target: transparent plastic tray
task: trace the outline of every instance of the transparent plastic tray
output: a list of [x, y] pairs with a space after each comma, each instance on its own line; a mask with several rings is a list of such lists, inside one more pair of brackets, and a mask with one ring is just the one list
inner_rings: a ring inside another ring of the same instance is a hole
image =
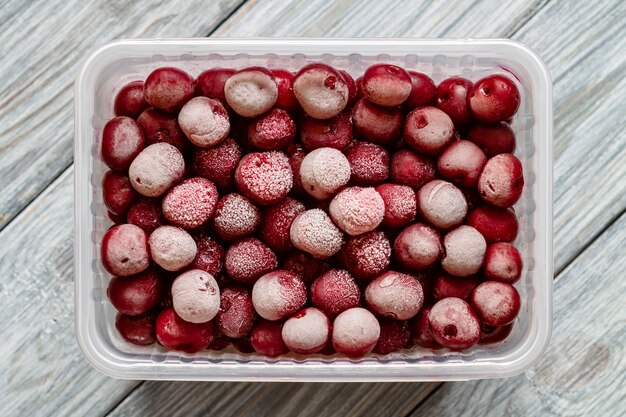
[[[538, 360], [548, 345], [551, 331], [553, 263], [552, 254], [552, 114], [551, 81], [545, 65], [533, 51], [521, 44], [510, 40], [361, 39], [155, 39], [117, 41], [103, 46], [87, 58], [77, 77], [75, 85], [75, 324], [78, 343], [86, 358], [95, 368], [112, 377], [130, 379], [218, 380], [345, 381], [434, 381], [505, 377], [523, 372]], [[520, 232], [515, 244], [522, 254], [524, 265], [523, 277], [516, 285], [523, 300], [521, 311], [510, 336], [503, 342], [489, 346], [476, 346], [464, 352], [433, 351], [417, 348], [384, 355], [371, 354], [359, 359], [323, 355], [301, 356], [293, 354], [275, 358], [226, 350], [218, 352], [206, 350], [192, 355], [166, 350], [157, 345], [142, 347], [129, 344], [120, 337], [114, 327], [115, 311], [105, 295], [110, 277], [102, 267], [100, 260], [100, 239], [111, 224], [102, 200], [101, 181], [106, 168], [99, 157], [101, 129], [111, 117], [115, 94], [126, 82], [144, 78], [158, 66], [177, 66], [195, 76], [211, 66], [239, 68], [257, 65], [294, 71], [312, 61], [321, 61], [358, 75], [374, 63], [385, 62], [428, 73], [436, 83], [449, 76], [461, 75], [474, 81], [493, 72], [507, 72], [515, 78], [521, 93], [521, 105], [513, 121], [517, 142], [516, 154], [523, 164], [526, 182], [523, 194], [515, 209], [520, 221]]]

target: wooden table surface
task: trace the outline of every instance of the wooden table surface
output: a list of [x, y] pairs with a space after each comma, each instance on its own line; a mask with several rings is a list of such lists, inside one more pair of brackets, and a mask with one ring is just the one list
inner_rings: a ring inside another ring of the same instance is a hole
[[[59, 0], [42, 1], [0, 0], [0, 341], [0, 416], [52, 415], [252, 415], [497, 416], [626, 416], [626, 13], [625, 0], [571, 1], [519, 0], [477, 1], [444, 0], [296, 1], [245, 0], [191, 1]], [[447, 383], [364, 384], [206, 383], [122, 381], [109, 378], [92, 369], [80, 353], [74, 337], [73, 296], [73, 81], [79, 64], [93, 49], [115, 38], [205, 36], [426, 37], [514, 38], [536, 49], [548, 65], [554, 82], [555, 131], [554, 193], [555, 297], [554, 330], [550, 347], [539, 363], [528, 371], [510, 379]]]

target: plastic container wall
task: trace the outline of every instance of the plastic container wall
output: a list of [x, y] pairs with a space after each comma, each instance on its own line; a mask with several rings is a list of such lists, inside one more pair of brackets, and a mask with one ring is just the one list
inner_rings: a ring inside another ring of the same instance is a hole
[[[537, 361], [547, 346], [551, 331], [553, 262], [552, 255], [552, 112], [551, 83], [546, 67], [534, 52], [521, 44], [509, 40], [315, 39], [254, 40], [247, 39], [120, 40], [104, 46], [88, 58], [76, 79], [75, 150], [75, 206], [76, 336], [82, 351], [93, 366], [109, 376], [129, 379], [343, 381], [443, 381], [512, 376], [524, 371]], [[517, 81], [522, 103], [512, 123], [517, 139], [516, 155], [523, 164], [526, 182], [522, 197], [515, 207], [520, 223], [520, 232], [515, 243], [524, 260], [524, 275], [516, 285], [523, 300], [522, 309], [511, 334], [504, 342], [490, 346], [476, 346], [464, 352], [434, 351], [416, 348], [384, 355], [371, 354], [359, 359], [321, 355], [301, 356], [293, 354], [275, 358], [226, 350], [217, 352], [206, 350], [193, 355], [165, 350], [157, 345], [142, 347], [129, 344], [119, 336], [114, 326], [115, 310], [107, 300], [106, 291], [110, 276], [103, 268], [100, 259], [100, 239], [111, 224], [102, 200], [101, 181], [107, 169], [100, 159], [100, 137], [103, 126], [113, 115], [113, 100], [120, 87], [133, 80], [142, 79], [159, 66], [177, 66], [195, 76], [209, 67], [240, 68], [257, 65], [294, 71], [312, 61], [322, 61], [358, 76], [373, 63], [390, 63], [429, 74], [437, 83], [450, 76], [461, 75], [474, 81], [493, 73], [506, 73]]]

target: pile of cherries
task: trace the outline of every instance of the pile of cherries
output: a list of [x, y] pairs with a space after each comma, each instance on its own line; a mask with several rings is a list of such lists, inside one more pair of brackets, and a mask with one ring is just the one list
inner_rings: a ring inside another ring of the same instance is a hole
[[205, 349], [220, 350], [232, 345], [241, 352], [276, 356], [290, 351], [300, 354], [343, 354], [355, 358], [371, 352], [385, 354], [416, 345], [431, 349], [464, 350], [478, 343], [495, 343], [507, 337], [520, 308], [520, 297], [513, 285], [522, 274], [522, 259], [512, 243], [518, 233], [518, 222], [512, 208], [522, 193], [524, 180], [520, 161], [514, 156], [515, 136], [508, 123], [519, 107], [520, 95], [512, 79], [496, 73], [474, 82], [455, 76], [436, 85], [427, 75], [388, 64], [371, 65], [356, 81], [346, 72], [321, 63], [311, 63], [295, 73], [258, 67], [240, 69], [210, 68], [195, 79], [181, 69], [167, 67], [155, 69], [146, 79], [125, 85], [115, 97], [114, 116], [103, 128], [101, 158], [110, 169], [103, 178], [104, 202], [115, 225], [105, 233], [100, 249], [103, 266], [112, 276], [107, 294], [117, 311], [116, 327], [125, 340], [142, 346], [158, 342], [165, 348], [193, 353]]

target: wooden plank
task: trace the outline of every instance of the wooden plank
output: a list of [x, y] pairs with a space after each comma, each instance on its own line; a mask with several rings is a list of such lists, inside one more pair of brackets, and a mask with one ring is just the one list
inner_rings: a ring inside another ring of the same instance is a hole
[[115, 38], [204, 36], [245, 0], [221, 0], [215, 4], [208, 5], [201, 0], [186, 1], [184, 5], [174, 2], [146, 1], [136, 2], [99, 0], [88, 2], [77, 0], [34, 2], [16, 0], [0, 7], [0, 26], [3, 35], [0, 44], [0, 56], [4, 58], [0, 72], [0, 119], [3, 127], [0, 131], [0, 187], [3, 191], [3, 197], [0, 201], [0, 230], [72, 162], [73, 119], [73, 83], [79, 64], [97, 47]]
[[626, 162], [626, 120], [624, 116], [626, 98], [622, 92], [626, 87], [626, 39], [623, 35], [626, 31], [626, 1], [613, 0], [598, 2], [553, 2], [539, 12], [514, 37], [531, 46], [538, 51], [550, 68], [554, 82], [555, 126], [554, 206], [555, 220], [555, 268], [558, 272], [566, 265], [597, 235], [626, 208]]
[[192, 383], [179, 382], [173, 383], [150, 381], [144, 383], [137, 391], [141, 390], [142, 396], [130, 395], [109, 416], [170, 415], [261, 416], [298, 416], [302, 417], [335, 416], [353, 416], [374, 415], [382, 417], [402, 416], [408, 414], [436, 384], [416, 383], [406, 384], [394, 383], [390, 384], [376, 383], [341, 384], [267, 383]]
[[623, 301], [626, 296], [626, 214], [623, 215], [563, 271], [556, 283], [553, 337], [547, 352], [537, 365], [524, 374], [507, 380], [487, 380], [462, 383], [447, 383], [412, 413], [413, 416], [557, 416], [624, 416], [626, 400], [626, 355], [624, 351], [626, 344], [626, 312]]
[[32, 204], [2, 232], [0, 252], [0, 341], [0, 373], [3, 377], [0, 383], [0, 415], [76, 415], [101, 414], [125, 396], [137, 383], [133, 381], [117, 381], [106, 377], [90, 367], [80, 353], [74, 337], [74, 310], [73, 303], [74, 287], [72, 234], [73, 230], [73, 169], [68, 169]]

